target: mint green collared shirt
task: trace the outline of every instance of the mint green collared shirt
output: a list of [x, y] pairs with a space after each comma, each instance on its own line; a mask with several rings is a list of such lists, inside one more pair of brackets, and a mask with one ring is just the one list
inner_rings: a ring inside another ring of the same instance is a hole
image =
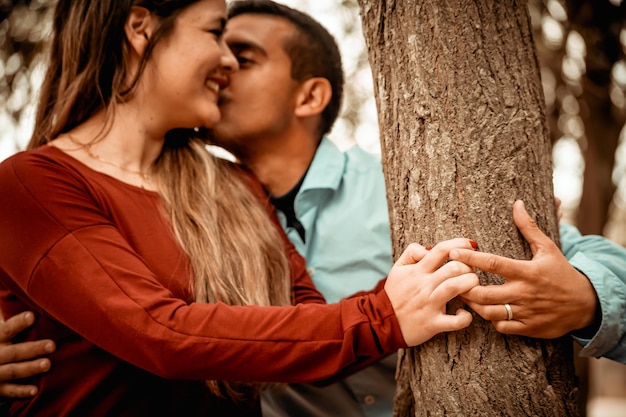
[[[356, 146], [343, 153], [329, 139], [323, 138], [294, 202], [295, 212], [305, 231], [305, 243], [294, 228], [286, 228], [287, 234], [299, 252], [306, 259], [309, 271], [317, 288], [323, 293], [329, 303], [333, 303], [356, 292], [371, 289], [389, 272], [392, 263], [388, 213], [382, 166], [378, 157]], [[284, 227], [285, 217], [278, 213]]]
[[602, 312], [601, 322], [594, 336], [588, 340], [574, 336], [574, 339], [582, 345], [581, 356], [598, 357], [605, 357], [626, 364], [626, 249], [600, 236], [590, 235], [582, 236], [576, 228], [570, 225], [562, 224], [560, 230], [561, 243], [563, 252], [572, 265], [588, 277], [597, 294]]

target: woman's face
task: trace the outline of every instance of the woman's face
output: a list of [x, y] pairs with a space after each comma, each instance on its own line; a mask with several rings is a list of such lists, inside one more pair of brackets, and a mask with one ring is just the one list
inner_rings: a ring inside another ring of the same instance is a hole
[[237, 62], [222, 38], [226, 19], [225, 0], [200, 0], [183, 9], [177, 17], [172, 30], [157, 42], [140, 81], [143, 98], [144, 111], [151, 113], [150, 117], [166, 130], [174, 128], [212, 127], [220, 120], [220, 114], [217, 104], [220, 88], [226, 87], [229, 73], [239, 68]]

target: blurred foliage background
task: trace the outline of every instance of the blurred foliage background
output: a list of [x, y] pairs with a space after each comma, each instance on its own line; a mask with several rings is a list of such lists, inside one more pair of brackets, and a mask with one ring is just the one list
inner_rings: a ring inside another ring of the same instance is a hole
[[[564, 220], [577, 225], [583, 233], [602, 234], [626, 246], [626, 78], [626, 3], [622, 0], [528, 0], [553, 144], [555, 194], [563, 200]], [[49, 36], [54, 0], [0, 0], [0, 156], [0, 160], [24, 148], [30, 135], [38, 86], [41, 82], [45, 59], [42, 54]], [[357, 144], [372, 152], [379, 152], [377, 119], [371, 75], [361, 29], [356, 0], [278, 0], [281, 2], [308, 12], [328, 27], [338, 40], [343, 54], [347, 83], [342, 114], [330, 137], [343, 148]], [[595, 361], [588, 378], [584, 364], [582, 378], [590, 381], [590, 395], [608, 398], [626, 398], [626, 370], [613, 362]], [[620, 401], [619, 406], [626, 410], [626, 403]]]

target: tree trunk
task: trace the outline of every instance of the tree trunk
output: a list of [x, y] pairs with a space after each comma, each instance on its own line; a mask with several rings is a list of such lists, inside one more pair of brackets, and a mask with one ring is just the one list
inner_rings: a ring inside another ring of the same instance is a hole
[[[528, 210], [546, 233], [558, 242], [558, 226], [554, 208], [550, 143], [536, 56], [532, 41], [526, 3], [512, 0], [358, 0], [374, 79], [395, 257], [411, 242], [416, 241], [428, 246], [452, 237], [464, 236], [476, 240], [482, 250], [511, 257], [529, 259], [532, 254], [512, 222], [511, 208], [515, 199], [524, 199]], [[438, 336], [418, 348], [406, 350], [399, 358], [398, 389], [395, 414], [399, 416], [573, 416], [578, 414], [575, 396], [572, 344], [569, 338], [547, 341], [499, 335], [490, 323], [477, 317], [468, 330]], [[482, 284], [502, 283], [501, 277], [480, 273]], [[454, 311], [460, 302], [454, 301], [449, 308]]]

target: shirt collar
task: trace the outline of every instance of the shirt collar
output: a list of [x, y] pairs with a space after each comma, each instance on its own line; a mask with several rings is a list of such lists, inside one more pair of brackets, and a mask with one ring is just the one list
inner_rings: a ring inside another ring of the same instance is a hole
[[346, 157], [332, 141], [326, 137], [323, 137], [317, 149], [313, 159], [309, 167], [301, 187], [301, 192], [317, 189], [325, 189], [336, 190], [340, 185], [346, 163]]

